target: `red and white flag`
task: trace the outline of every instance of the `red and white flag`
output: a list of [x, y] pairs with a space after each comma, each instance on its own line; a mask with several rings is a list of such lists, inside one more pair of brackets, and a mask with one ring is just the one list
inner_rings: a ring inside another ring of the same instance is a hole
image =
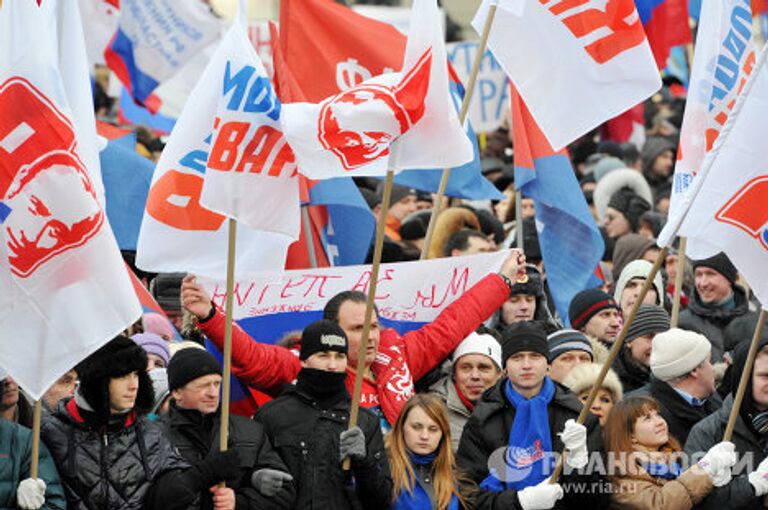
[[453, 167], [465, 164], [473, 159], [472, 146], [459, 122], [450, 94], [445, 48], [436, 0], [414, 0], [410, 29], [402, 71], [374, 77], [315, 104], [309, 103], [284, 104], [284, 125], [286, 136], [296, 156], [300, 172], [313, 180], [343, 176], [383, 175], [390, 169]]
[[766, 63], [767, 53], [763, 51], [731, 115], [713, 148], [705, 157], [702, 167], [681, 205], [681, 213], [670, 225], [671, 237], [676, 233], [700, 244], [709, 254], [723, 250], [745, 278], [764, 307], [768, 305], [768, 279], [764, 273], [768, 263], [768, 170], [765, 163], [768, 156], [768, 148], [765, 143], [765, 128], [768, 117], [768, 67]]
[[58, 377], [136, 320], [142, 313], [105, 214], [83, 32], [76, 2], [71, 3], [6, 0], [0, 10], [0, 290], [0, 366], [4, 366], [31, 396], [38, 399]]
[[661, 80], [640, 19], [633, 0], [541, 0], [537, 1], [515, 0], [484, 0], [471, 24], [481, 34], [491, 5], [498, 4], [488, 40], [488, 46], [519, 92], [535, 120], [555, 150], [560, 149], [609, 119], [614, 118], [647, 98], [661, 87]]

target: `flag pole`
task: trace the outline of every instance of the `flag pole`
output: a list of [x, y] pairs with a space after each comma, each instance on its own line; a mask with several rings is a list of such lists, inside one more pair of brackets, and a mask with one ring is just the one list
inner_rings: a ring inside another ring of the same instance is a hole
[[762, 308], [759, 315], [758, 320], [753, 336], [745, 365], [743, 369], [738, 387], [733, 400], [733, 404], [724, 434], [723, 441], [730, 441], [732, 437], [735, 425], [746, 389], [747, 384], [751, 378], [751, 374], [762, 332], [766, 319], [766, 309]]
[[228, 241], [226, 287], [225, 330], [223, 356], [223, 370], [219, 448], [222, 452], [227, 451], [228, 443], [229, 408], [231, 384], [231, 360], [233, 316], [233, 299], [237, 221], [229, 217], [228, 224]]
[[314, 239], [311, 228], [311, 223], [308, 211], [308, 205], [302, 204], [300, 208], [305, 235], [309, 260], [312, 268], [317, 268], [318, 266], [316, 253], [314, 243]]
[[30, 478], [34, 479], [38, 478], [39, 454], [41, 419], [42, 410], [41, 408], [42, 400], [39, 399], [35, 402], [33, 416], [32, 441], [30, 472]]
[[516, 240], [517, 248], [522, 251], [524, 250], [523, 245], [524, 234], [523, 230], [522, 207], [522, 190], [518, 188], [515, 192], [515, 215], [516, 219], [515, 226]]
[[684, 274], [686, 263], [686, 257], [687, 237], [683, 236], [680, 239], [676, 269], [671, 317], [670, 326], [672, 328], [676, 328], [678, 324], [681, 305], [681, 297]]
[[[627, 320], [618, 336], [615, 340], [597, 378], [590, 391], [588, 399], [584, 403], [581, 411], [577, 419], [577, 423], [583, 424], [587, 417], [605, 378], [615, 359], [623, 347], [624, 341], [630, 327], [634, 321], [637, 313], [643, 302], [646, 295], [653, 283], [655, 277], [666, 258], [668, 251], [668, 247], [664, 247], [657, 256], [652, 268], [645, 281], [638, 297], [631, 309]], [[550, 479], [550, 483], [556, 483], [563, 469], [563, 463], [568, 451], [564, 450], [559, 458], [554, 471]]]
[[[479, 43], [478, 50], [473, 62], [470, 75], [462, 102], [459, 114], [459, 120], [462, 127], [466, 119], [471, 98], [474, 91], [477, 77], [485, 50], [487, 46], [487, 41], [496, 11], [497, 5], [492, 5], [489, 10], [483, 29]], [[437, 195], [434, 200], [434, 204], [421, 253], [420, 260], [426, 260], [428, 255], [437, 219], [442, 210], [442, 204], [451, 171], [451, 168], [444, 168], [442, 173]]]
[[[350, 429], [356, 426], [360, 404], [359, 404], [365, 370], [365, 361], [369, 339], [371, 322], [374, 311], [374, 303], [381, 260], [386, 219], [386, 211], [388, 210], [390, 201], [394, 174], [392, 170], [387, 170], [382, 200], [382, 206], [377, 223], [375, 244], [371, 272], [363, 329], [358, 351], [355, 382], [351, 405], [349, 424]], [[343, 467], [345, 471], [350, 469], [350, 460], [347, 456], [344, 460]]]

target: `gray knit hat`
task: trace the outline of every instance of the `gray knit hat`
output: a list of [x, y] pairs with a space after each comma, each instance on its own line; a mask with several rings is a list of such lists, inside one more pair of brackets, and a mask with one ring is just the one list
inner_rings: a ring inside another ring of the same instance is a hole
[[571, 329], [565, 329], [551, 334], [546, 338], [549, 346], [549, 356], [550, 362], [566, 352], [575, 350], [580, 351], [587, 352], [594, 361], [594, 358], [591, 343], [587, 337], [581, 332]]
[[640, 307], [633, 322], [630, 326], [625, 337], [625, 343], [629, 343], [639, 337], [650, 334], [661, 333], [670, 330], [670, 319], [669, 315], [663, 307], [656, 305], [646, 305]]

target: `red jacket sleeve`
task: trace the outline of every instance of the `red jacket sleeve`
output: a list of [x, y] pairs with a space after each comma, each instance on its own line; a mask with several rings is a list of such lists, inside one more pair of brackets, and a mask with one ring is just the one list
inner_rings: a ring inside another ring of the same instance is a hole
[[[232, 332], [232, 373], [243, 383], [271, 396], [277, 396], [284, 385], [292, 383], [296, 378], [301, 367], [298, 357], [288, 349], [281, 346], [260, 343], [252, 338], [235, 323]], [[202, 323], [198, 323], [198, 327], [216, 346], [219, 350], [223, 351], [225, 324], [225, 314], [218, 308], [212, 319]]]
[[497, 274], [490, 274], [481, 280], [441, 312], [434, 321], [417, 330], [406, 333], [402, 338], [406, 353], [406, 359], [414, 381], [418, 380], [434, 367], [456, 348], [458, 344], [496, 311], [509, 297], [509, 288]]

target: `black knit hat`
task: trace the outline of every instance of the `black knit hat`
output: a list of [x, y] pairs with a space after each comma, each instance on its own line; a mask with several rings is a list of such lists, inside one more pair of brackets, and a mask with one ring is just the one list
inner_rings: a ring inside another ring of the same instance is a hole
[[[390, 197], [390, 202], [389, 206], [391, 207], [406, 197], [413, 195], [414, 197], [418, 197], [418, 192], [416, 189], [397, 184], [393, 184]], [[376, 196], [379, 204], [383, 199], [384, 184], [383, 180], [377, 187]]]
[[171, 391], [182, 387], [191, 381], [203, 376], [222, 373], [222, 369], [217, 359], [209, 352], [203, 349], [195, 348], [186, 348], [178, 351], [172, 356], [167, 368], [168, 382], [168, 389]]
[[527, 321], [523, 321], [507, 326], [502, 332], [502, 365], [505, 365], [508, 358], [519, 352], [533, 352], [538, 353], [549, 359], [549, 349], [545, 332], [539, 327], [532, 324]]
[[572, 328], [579, 330], [587, 324], [592, 317], [603, 309], [610, 308], [620, 309], [612, 297], [600, 289], [587, 289], [576, 294], [572, 300], [569, 307], [569, 317]]
[[693, 261], [692, 264], [694, 271], [699, 267], [707, 267], [713, 269], [725, 277], [732, 285], [735, 283], [737, 276], [737, 269], [723, 252], [721, 252], [707, 259]]
[[646, 335], [660, 333], [670, 329], [670, 316], [664, 308], [658, 305], [645, 304], [639, 308], [634, 320], [628, 329], [625, 338], [625, 343], [628, 343], [637, 338]]
[[347, 354], [348, 350], [348, 343], [346, 335], [343, 329], [337, 323], [324, 319], [312, 323], [305, 328], [302, 333], [300, 353], [300, 360], [305, 360], [314, 353], [326, 351], [334, 351]]
[[535, 265], [530, 264], [526, 264], [526, 276], [517, 280], [510, 290], [510, 295], [517, 295], [522, 294], [540, 297], [544, 296], [544, 288], [540, 272]]
[[620, 189], [611, 196], [607, 206], [615, 209], [621, 212], [627, 219], [633, 232], [637, 232], [639, 225], [639, 221], [641, 216], [652, 208], [651, 204], [646, 200], [638, 195], [630, 187], [625, 187]]

